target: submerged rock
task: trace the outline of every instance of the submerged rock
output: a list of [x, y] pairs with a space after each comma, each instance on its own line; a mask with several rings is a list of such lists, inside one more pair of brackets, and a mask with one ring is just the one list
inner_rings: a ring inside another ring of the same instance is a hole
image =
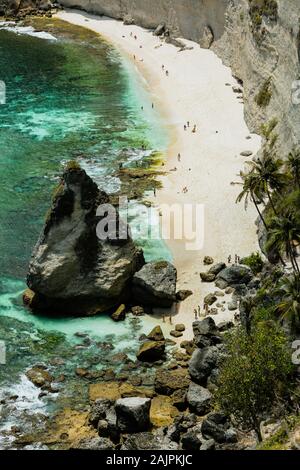
[[165, 261], [158, 262], [151, 262], [142, 267], [142, 269], [133, 276], [133, 294], [138, 303], [155, 307], [171, 307], [176, 300], [176, 293], [177, 271], [173, 265]]
[[[130, 236], [128, 226], [123, 223], [116, 212], [112, 215], [110, 201], [108, 195], [99, 189], [86, 172], [75, 164], [64, 172], [61, 182], [53, 198], [52, 206], [49, 212], [41, 235], [32, 255], [27, 278], [28, 287], [36, 294], [35, 299], [31, 304], [32, 309], [45, 310], [51, 313], [66, 313], [71, 314], [90, 315], [106, 311], [119, 306], [128, 296], [130, 283], [135, 272], [143, 266], [144, 260], [142, 251], [136, 247]], [[97, 210], [100, 205], [103, 209], [103, 216], [97, 216]], [[99, 223], [104, 226], [101, 234]]]

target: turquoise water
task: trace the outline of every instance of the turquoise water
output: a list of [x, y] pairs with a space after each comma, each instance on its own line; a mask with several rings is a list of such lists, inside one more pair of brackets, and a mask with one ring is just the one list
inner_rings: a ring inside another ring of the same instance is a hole
[[[0, 80], [6, 81], [6, 105], [0, 105], [0, 168], [1, 174], [0, 197], [0, 340], [5, 340], [7, 361], [5, 366], [0, 365], [0, 398], [1, 402], [0, 425], [0, 449], [13, 447], [14, 436], [9, 432], [10, 426], [22, 424], [22, 430], [26, 433], [45, 425], [45, 421], [33, 418], [40, 412], [50, 413], [68, 406], [81, 409], [88, 403], [88, 381], [79, 380], [75, 373], [76, 367], [84, 367], [96, 374], [110, 368], [117, 372], [127, 365], [114, 355], [121, 351], [128, 355], [128, 361], [134, 361], [141, 333], [151, 329], [158, 321], [154, 318], [141, 319], [130, 317], [124, 322], [115, 323], [106, 315], [90, 318], [52, 318], [32, 315], [22, 304], [22, 294], [26, 286], [25, 279], [30, 255], [40, 233], [53, 192], [65, 163], [74, 158], [95, 180], [101, 188], [111, 194], [123, 193], [127, 187], [118, 177], [120, 161], [126, 167], [146, 166], [152, 152], [164, 152], [167, 145], [167, 134], [141, 79], [128, 61], [109, 45], [91, 32], [57, 21], [42, 19], [34, 22], [36, 30], [49, 32], [42, 39], [30, 29], [19, 29], [18, 33], [0, 28]], [[59, 392], [40, 398], [40, 391], [26, 378], [25, 371], [36, 363], [46, 365], [55, 378], [63, 374], [65, 378]], [[171, 259], [171, 254], [161, 240], [142, 239], [137, 235], [137, 242], [143, 247], [146, 259]], [[149, 210], [139, 201], [130, 201], [129, 220], [133, 228], [147, 223]], [[151, 225], [158, 221], [151, 216]]]
[[[100, 187], [112, 194], [123, 189], [117, 174], [120, 161], [127, 166], [135, 166], [136, 161], [142, 162], [153, 151], [164, 151], [167, 144], [167, 137], [159, 117], [151, 105], [151, 99], [132, 66], [109, 45], [90, 32], [59, 22], [37, 25], [48, 28], [53, 36], [53, 41], [0, 29], [0, 80], [5, 80], [7, 93], [7, 104], [0, 107], [0, 168], [1, 172], [0, 203], [1, 228], [0, 235], [0, 314], [32, 322], [39, 328], [56, 329], [70, 335], [79, 330], [89, 330], [103, 336], [113, 328], [110, 318], [56, 320], [32, 317], [22, 305], [21, 294], [25, 286], [24, 281], [31, 252], [40, 232], [53, 190], [66, 161], [76, 159], [96, 181]], [[137, 240], [144, 247], [146, 259], [161, 258], [171, 259], [171, 255], [162, 241]], [[114, 334], [128, 334], [128, 324], [113, 325]], [[142, 211], [133, 209], [130, 223], [143, 223], [139, 218]]]

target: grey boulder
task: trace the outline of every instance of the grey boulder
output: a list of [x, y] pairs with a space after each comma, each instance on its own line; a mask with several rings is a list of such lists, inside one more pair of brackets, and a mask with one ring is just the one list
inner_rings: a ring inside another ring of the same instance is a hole
[[176, 268], [168, 262], [165, 261], [155, 262], [148, 263], [142, 267], [142, 269], [133, 276], [133, 296], [136, 301], [144, 305], [155, 307], [171, 307], [176, 300], [176, 294], [177, 272]]
[[192, 382], [189, 387], [187, 394], [187, 399], [189, 406], [190, 410], [200, 416], [204, 416], [206, 414], [210, 411], [212, 395], [207, 389], [199, 385]]
[[148, 398], [133, 397], [131, 398], [125, 398], [117, 400], [115, 406], [115, 410], [117, 418], [117, 426], [120, 431], [124, 433], [142, 432], [148, 430], [150, 426], [150, 412], [151, 400]]

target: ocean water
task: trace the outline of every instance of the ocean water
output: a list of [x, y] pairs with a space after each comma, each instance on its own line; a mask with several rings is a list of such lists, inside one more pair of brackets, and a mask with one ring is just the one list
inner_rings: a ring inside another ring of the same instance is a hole
[[[122, 191], [122, 182], [118, 177], [119, 162], [129, 167], [139, 165], [153, 152], [164, 152], [169, 138], [160, 117], [152, 107], [151, 98], [131, 64], [112, 47], [93, 33], [58, 21], [42, 19], [29, 26], [15, 28], [12, 24], [0, 25], [0, 79], [6, 83], [6, 105], [0, 105], [0, 169], [1, 173], [0, 196], [0, 338], [6, 341], [8, 361], [5, 367], [0, 366], [0, 378], [7, 386], [12, 381], [25, 381], [21, 374], [33, 361], [47, 361], [54, 353], [50, 346], [53, 337], [72, 347], [79, 342], [73, 335], [78, 331], [85, 332], [98, 341], [110, 340], [118, 345], [118, 349], [133, 351], [143, 325], [142, 321], [131, 319], [116, 325], [106, 315], [94, 318], [58, 319], [32, 316], [22, 305], [21, 296], [25, 286], [25, 278], [31, 252], [41, 230], [52, 193], [65, 163], [69, 160], [77, 160], [104, 190], [112, 194]], [[162, 240], [137, 239], [144, 249], [147, 259], [171, 259], [171, 255]], [[129, 219], [132, 226], [144, 223], [143, 212], [148, 210], [139, 202], [131, 202]], [[45, 340], [39, 343], [39, 337], [50, 334], [51, 340]], [[151, 215], [151, 224], [156, 224], [155, 216]], [[74, 364], [79, 355], [77, 351], [73, 356]]]

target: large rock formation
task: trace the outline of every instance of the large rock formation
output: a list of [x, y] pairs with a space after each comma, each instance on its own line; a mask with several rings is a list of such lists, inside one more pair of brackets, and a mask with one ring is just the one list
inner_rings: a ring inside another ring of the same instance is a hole
[[47, 310], [51, 313], [63, 313], [89, 315], [103, 312], [120, 305], [128, 296], [130, 292], [129, 286], [133, 276], [144, 264], [143, 252], [136, 247], [131, 238], [127, 227], [121, 221], [116, 212], [117, 231], [115, 235], [112, 230], [113, 225], [108, 224], [106, 238], [100, 239], [96, 232], [97, 225], [107, 219], [105, 212], [102, 218], [96, 215], [97, 208], [101, 205], [109, 203], [109, 198], [105, 192], [99, 190], [97, 186], [83, 170], [75, 165], [63, 174], [62, 180], [54, 196], [52, 204], [39, 240], [33, 252], [27, 279], [28, 287], [36, 294], [31, 301], [31, 308]]

